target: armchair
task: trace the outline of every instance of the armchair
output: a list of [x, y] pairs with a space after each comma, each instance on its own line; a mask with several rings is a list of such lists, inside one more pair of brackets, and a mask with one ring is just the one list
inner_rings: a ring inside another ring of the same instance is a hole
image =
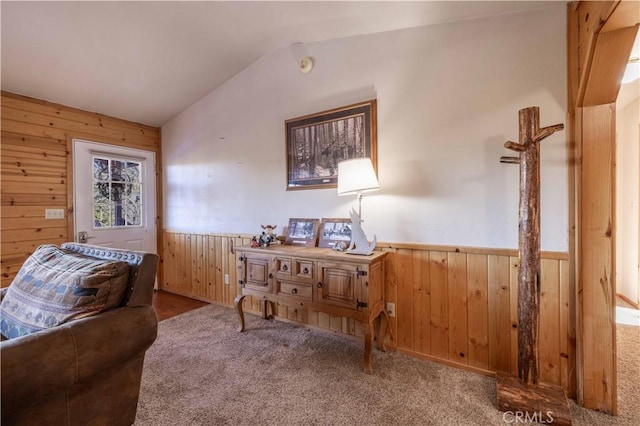
[[[131, 425], [135, 419], [145, 352], [157, 338], [157, 320], [151, 304], [158, 261], [158, 255], [65, 242], [61, 248], [86, 257], [109, 260], [122, 260], [130, 264], [127, 290], [123, 300], [118, 307], [92, 316], [72, 321], [0, 343], [1, 365], [1, 424], [6, 425], [43, 424], [60, 425], [90, 425], [94, 424]], [[8, 289], [2, 289], [3, 299]]]

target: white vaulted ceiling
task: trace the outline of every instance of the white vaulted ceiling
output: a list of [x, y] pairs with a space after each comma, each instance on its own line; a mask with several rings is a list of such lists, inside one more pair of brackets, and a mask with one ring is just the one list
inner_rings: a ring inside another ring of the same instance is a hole
[[433, 1], [391, 2], [78, 2], [13, 2], [1, 1], [1, 82], [2, 90], [76, 107], [158, 127], [271, 51], [299, 42], [309, 43], [365, 34], [521, 11], [548, 6], [549, 1], [439, 2]]

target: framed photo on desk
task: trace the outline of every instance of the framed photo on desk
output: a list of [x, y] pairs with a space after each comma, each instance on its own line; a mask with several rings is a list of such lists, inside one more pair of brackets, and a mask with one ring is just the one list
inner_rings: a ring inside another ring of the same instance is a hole
[[318, 235], [319, 219], [291, 218], [289, 220], [285, 242], [285, 244], [311, 247], [315, 247]]
[[333, 248], [338, 242], [342, 241], [348, 245], [351, 239], [351, 220], [347, 218], [323, 218], [320, 226], [318, 247], [329, 248]]

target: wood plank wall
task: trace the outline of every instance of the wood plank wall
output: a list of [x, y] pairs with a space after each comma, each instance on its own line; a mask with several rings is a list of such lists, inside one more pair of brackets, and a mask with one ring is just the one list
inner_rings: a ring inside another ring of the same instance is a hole
[[[73, 216], [71, 140], [75, 138], [154, 151], [159, 158], [160, 150], [160, 129], [9, 93], [1, 92], [1, 141], [0, 146], [1, 168], [1, 200], [0, 239], [1, 287], [8, 286], [26, 258], [38, 245], [48, 243], [58, 244], [73, 239]], [[60, 208], [65, 210], [65, 219], [44, 219], [45, 208]], [[162, 187], [158, 184], [158, 195]]]
[[[392, 346], [405, 353], [486, 374], [501, 370], [517, 374], [517, 277], [518, 259], [516, 250], [482, 249], [379, 243], [380, 249], [390, 253], [386, 258], [385, 285], [387, 302], [396, 303], [396, 315], [391, 321]], [[164, 231], [162, 257], [163, 278], [160, 289], [210, 302], [232, 305], [237, 292], [236, 260], [233, 248], [250, 242], [249, 236], [184, 233]], [[543, 253], [541, 269], [540, 380], [561, 385], [573, 397], [575, 390], [575, 323], [570, 316], [570, 309], [575, 303], [573, 290], [569, 281], [568, 255], [564, 253]], [[361, 325], [352, 320], [300, 309], [277, 306], [279, 319], [298, 321], [325, 330], [361, 337]], [[259, 312], [259, 302], [247, 296], [245, 309]], [[224, 275], [229, 274], [229, 285], [224, 282]]]

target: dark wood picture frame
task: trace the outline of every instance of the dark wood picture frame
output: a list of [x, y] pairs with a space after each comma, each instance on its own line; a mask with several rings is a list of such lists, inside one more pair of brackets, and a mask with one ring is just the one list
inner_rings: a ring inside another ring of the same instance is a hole
[[335, 244], [341, 241], [346, 243], [348, 245], [351, 239], [351, 220], [348, 218], [322, 218], [319, 230], [319, 238], [318, 247], [329, 248], [334, 248]]
[[287, 190], [337, 188], [337, 164], [344, 160], [367, 157], [371, 158], [375, 170], [377, 170], [377, 104], [375, 99], [285, 121], [287, 168]]
[[319, 219], [299, 218], [290, 218], [288, 224], [285, 241], [285, 244], [312, 247], [316, 246], [318, 235]]

